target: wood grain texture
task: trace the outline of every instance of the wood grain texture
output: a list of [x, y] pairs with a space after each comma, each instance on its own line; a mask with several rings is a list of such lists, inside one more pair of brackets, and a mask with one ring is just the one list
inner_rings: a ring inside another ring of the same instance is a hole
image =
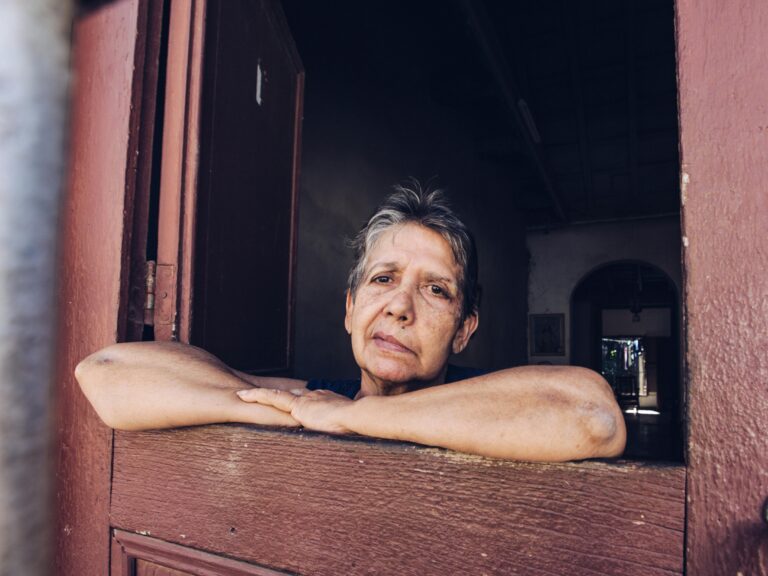
[[111, 518], [114, 526], [282, 570], [310, 574], [449, 574], [453, 573], [551, 575], [556, 574], [682, 574], [685, 470], [682, 466], [601, 462], [549, 465], [507, 462], [397, 443], [356, 438], [339, 438], [304, 432], [288, 432], [237, 425], [222, 425], [156, 432], [116, 434]]
[[683, 228], [689, 377], [688, 394], [688, 461], [689, 465], [687, 547], [687, 572], [698, 575], [745, 574], [768, 575], [768, 529], [761, 519], [760, 510], [768, 494], [768, 437], [763, 426], [768, 409], [768, 330], [764, 329], [768, 312], [768, 130], [768, 64], [767, 55], [768, 3], [753, 0], [735, 0], [731, 2], [680, 0], [676, 3], [682, 167]]
[[137, 131], [141, 109], [141, 93], [133, 84], [142, 78], [141, 67], [143, 56], [137, 50], [146, 20], [146, 2], [128, 0], [108, 4], [81, 17], [74, 25], [72, 64], [75, 69], [70, 132], [71, 143], [68, 191], [62, 213], [62, 231], [57, 302], [58, 314], [58, 345], [56, 365], [56, 443], [54, 448], [56, 513], [54, 573], [64, 575], [107, 574], [109, 563], [109, 539], [108, 516], [112, 431], [102, 424], [81, 392], [73, 376], [74, 367], [83, 357], [117, 340], [125, 328], [128, 267], [124, 260], [131, 232], [125, 225], [132, 220], [131, 202], [135, 184], [139, 141]]

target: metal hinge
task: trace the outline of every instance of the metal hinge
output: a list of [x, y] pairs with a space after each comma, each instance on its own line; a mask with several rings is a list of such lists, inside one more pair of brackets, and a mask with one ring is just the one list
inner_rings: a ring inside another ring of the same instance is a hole
[[155, 294], [156, 276], [156, 261], [146, 261], [145, 282], [144, 320], [144, 325], [154, 325]]
[[158, 264], [154, 261], [147, 261], [145, 281], [144, 323], [155, 327], [156, 336], [158, 331], [166, 337], [175, 340], [176, 336], [176, 327], [175, 323], [176, 311], [175, 295], [176, 291], [176, 266], [169, 264]]

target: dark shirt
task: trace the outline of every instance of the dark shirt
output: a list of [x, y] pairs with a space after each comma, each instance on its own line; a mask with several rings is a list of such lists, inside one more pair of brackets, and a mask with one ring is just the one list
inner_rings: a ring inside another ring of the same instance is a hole
[[[356, 379], [337, 380], [315, 379], [308, 380], [306, 387], [310, 390], [329, 390], [338, 394], [354, 399], [361, 387], [361, 379]], [[446, 372], [445, 384], [459, 381], [482, 375], [486, 373], [486, 371], [474, 368], [449, 365]]]

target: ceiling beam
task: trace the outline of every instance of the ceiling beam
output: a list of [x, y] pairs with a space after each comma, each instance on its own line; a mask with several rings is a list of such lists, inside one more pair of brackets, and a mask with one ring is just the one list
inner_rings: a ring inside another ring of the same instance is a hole
[[626, 44], [627, 62], [626, 66], [627, 82], [628, 131], [629, 147], [628, 157], [629, 167], [629, 185], [631, 196], [631, 203], [636, 207], [640, 188], [638, 181], [639, 176], [638, 163], [638, 116], [636, 92], [636, 67], [635, 16], [635, 6], [633, 0], [629, 0], [625, 4]]
[[586, 212], [591, 214], [593, 190], [593, 178], [590, 157], [590, 151], [582, 84], [581, 39], [579, 21], [579, 7], [582, 3], [565, 0], [564, 4], [566, 21], [573, 23], [569, 28], [570, 60], [570, 73], [574, 106], [578, 129], [578, 136], [582, 175], [582, 185], [584, 194], [586, 198]]
[[474, 37], [478, 44], [489, 68], [502, 94], [505, 103], [522, 137], [540, 176], [558, 219], [564, 222], [569, 221], [567, 217], [556, 189], [554, 179], [545, 160], [541, 146], [534, 139], [520, 108], [521, 95], [516, 83], [485, 8], [480, 0], [459, 0]]

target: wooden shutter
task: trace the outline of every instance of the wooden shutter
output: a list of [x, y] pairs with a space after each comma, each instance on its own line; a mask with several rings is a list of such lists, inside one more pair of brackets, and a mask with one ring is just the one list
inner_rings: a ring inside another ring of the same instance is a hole
[[[173, 4], [170, 24], [169, 57], [158, 252], [158, 294], [155, 327], [157, 339], [175, 338], [202, 346], [238, 369], [254, 372], [285, 371], [290, 367], [297, 183], [303, 82], [303, 70], [278, 4], [270, 1], [216, 1]], [[163, 313], [163, 295], [177, 306], [175, 313]], [[172, 289], [162, 289], [166, 280]]]

